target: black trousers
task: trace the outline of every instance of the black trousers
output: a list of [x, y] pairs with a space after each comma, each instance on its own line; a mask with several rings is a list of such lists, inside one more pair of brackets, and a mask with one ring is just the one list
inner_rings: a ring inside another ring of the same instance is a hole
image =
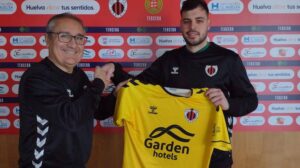
[[231, 167], [233, 163], [232, 156], [232, 152], [230, 151], [223, 151], [216, 149], [215, 148], [212, 154], [209, 168], [231, 168]]

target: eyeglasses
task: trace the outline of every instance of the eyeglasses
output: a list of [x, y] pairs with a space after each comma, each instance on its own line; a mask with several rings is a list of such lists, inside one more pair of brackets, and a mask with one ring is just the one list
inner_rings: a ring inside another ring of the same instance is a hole
[[53, 34], [57, 34], [58, 36], [58, 40], [61, 42], [67, 43], [71, 41], [72, 39], [73, 37], [74, 39], [76, 44], [80, 45], [84, 45], [87, 41], [87, 37], [82, 35], [78, 35], [74, 36], [69, 34], [70, 33], [62, 32], [48, 32], [46, 33]]

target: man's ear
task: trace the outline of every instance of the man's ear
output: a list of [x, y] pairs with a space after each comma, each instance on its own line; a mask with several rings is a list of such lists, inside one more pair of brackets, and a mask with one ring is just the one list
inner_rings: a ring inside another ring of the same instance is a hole
[[45, 36], [45, 40], [46, 46], [49, 46], [49, 41], [51, 37], [50, 37], [48, 33], [47, 33], [43, 36]]

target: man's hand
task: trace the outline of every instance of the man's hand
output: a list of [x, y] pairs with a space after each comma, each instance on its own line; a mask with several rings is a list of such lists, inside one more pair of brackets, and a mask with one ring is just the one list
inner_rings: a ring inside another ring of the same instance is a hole
[[113, 96], [117, 96], [117, 94], [120, 88], [126, 84], [129, 80], [132, 80], [130, 79], [123, 81], [118, 84], [115, 89], [113, 94], [115, 95]]
[[229, 109], [229, 105], [228, 101], [223, 92], [221, 89], [214, 88], [210, 88], [206, 91], [206, 95], [216, 107], [220, 105], [223, 110], [227, 110]]
[[115, 67], [113, 63], [108, 63], [104, 65], [101, 67], [105, 72], [106, 74], [106, 79], [110, 81], [111, 83], [111, 79], [114, 75]]
[[110, 83], [110, 79], [108, 79], [106, 71], [102, 68], [98, 66], [95, 67], [94, 78], [98, 78], [102, 80], [104, 83], [106, 88]]

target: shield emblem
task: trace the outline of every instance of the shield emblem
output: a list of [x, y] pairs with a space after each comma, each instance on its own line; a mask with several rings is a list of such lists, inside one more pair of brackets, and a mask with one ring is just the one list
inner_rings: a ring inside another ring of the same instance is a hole
[[211, 77], [217, 74], [218, 70], [218, 66], [216, 65], [206, 65], [205, 70], [206, 74]]
[[109, 9], [113, 16], [115, 16], [117, 18], [121, 18], [126, 12], [128, 7], [127, 0], [109, 0]]
[[198, 118], [199, 112], [196, 110], [192, 108], [190, 109], [185, 110], [184, 114], [187, 121], [191, 122], [197, 119]]

